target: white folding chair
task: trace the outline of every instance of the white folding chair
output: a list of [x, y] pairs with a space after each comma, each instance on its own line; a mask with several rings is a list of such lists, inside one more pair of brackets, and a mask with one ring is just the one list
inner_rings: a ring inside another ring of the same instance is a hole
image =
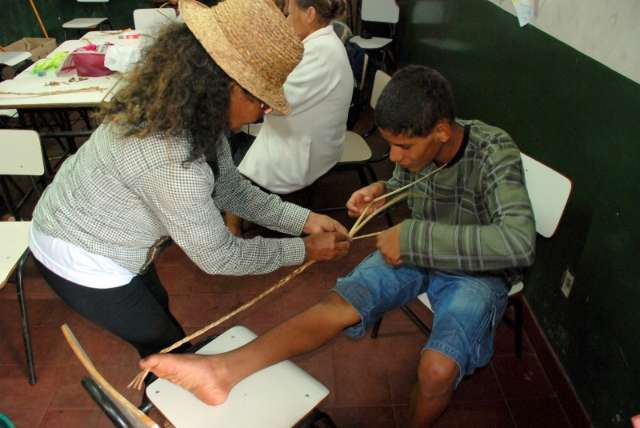
[[[98, 29], [105, 24], [111, 29], [111, 24], [108, 17], [82, 17], [63, 22], [62, 27], [65, 31], [65, 40], [66, 38], [66, 30], [74, 30], [84, 32]], [[76, 0], [80, 3], [102, 3], [106, 13], [106, 4], [110, 0]]]
[[149, 8], [147, 9], [137, 9], [133, 11], [134, 28], [140, 33], [145, 34], [150, 36], [154, 36], [166, 25], [177, 21], [177, 17], [175, 9], [171, 8]]
[[[23, 283], [23, 269], [29, 254], [28, 247], [29, 221], [17, 221], [15, 222], [0, 222], [0, 265], [0, 288], [4, 287], [11, 276], [15, 273], [15, 279], [21, 318], [21, 325], [28, 367], [29, 384], [36, 384], [36, 376], [34, 364]], [[25, 130], [0, 130], [0, 159], [0, 176], [9, 175], [41, 176], [44, 172], [44, 166], [39, 137], [35, 131]], [[4, 195], [7, 205], [10, 206], [8, 195]], [[37, 184], [34, 180], [34, 189], [38, 192]]]
[[[550, 238], [555, 232], [565, 209], [572, 187], [571, 180], [538, 161], [522, 153], [521, 156], [527, 190], [530, 198], [534, 214], [537, 233], [546, 238]], [[512, 285], [508, 294], [509, 298], [508, 306], [514, 306], [515, 350], [518, 357], [522, 355], [522, 343], [523, 313], [522, 302], [519, 295], [523, 291], [524, 285], [522, 281]], [[425, 334], [429, 334], [430, 330], [406, 305], [401, 308], [407, 315]], [[432, 307], [427, 294], [423, 293], [417, 297], [431, 312]], [[373, 327], [372, 338], [377, 336], [381, 320]]]

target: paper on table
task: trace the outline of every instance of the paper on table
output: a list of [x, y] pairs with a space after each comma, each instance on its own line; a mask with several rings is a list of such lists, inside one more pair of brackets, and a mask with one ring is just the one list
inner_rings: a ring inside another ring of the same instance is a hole
[[515, 8], [520, 26], [522, 27], [530, 23], [535, 15], [535, 0], [512, 0], [513, 4]]

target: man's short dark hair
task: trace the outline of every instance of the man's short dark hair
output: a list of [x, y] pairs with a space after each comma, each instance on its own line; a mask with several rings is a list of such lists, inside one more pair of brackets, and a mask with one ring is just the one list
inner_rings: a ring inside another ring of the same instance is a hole
[[425, 136], [429, 134], [440, 119], [451, 121], [455, 119], [453, 94], [449, 83], [438, 71], [425, 66], [411, 65], [397, 71], [382, 92], [375, 108], [375, 120], [378, 127], [396, 134], [411, 136]]

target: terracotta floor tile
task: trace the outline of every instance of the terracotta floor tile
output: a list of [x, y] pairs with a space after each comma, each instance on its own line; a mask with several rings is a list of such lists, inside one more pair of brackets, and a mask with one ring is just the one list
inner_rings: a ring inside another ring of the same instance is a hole
[[562, 408], [558, 399], [554, 397], [544, 398], [517, 400], [508, 400], [507, 402], [518, 428], [537, 428], [543, 426], [546, 428], [570, 428], [571, 426]]
[[324, 409], [327, 414], [329, 414], [337, 426], [341, 428], [389, 428], [395, 426], [394, 411], [390, 405], [385, 407], [350, 407], [330, 408]]
[[477, 370], [471, 375], [465, 377], [459, 385], [453, 397], [453, 401], [495, 401], [504, 399], [501, 387], [496, 376], [495, 372], [491, 366], [489, 365]]
[[388, 354], [386, 368], [390, 386], [391, 399], [390, 403], [394, 405], [404, 405], [409, 404], [410, 394], [417, 380], [417, 369], [421, 351], [426, 339], [421, 333], [407, 333], [395, 335], [390, 337], [382, 336], [378, 338], [385, 347]]
[[476, 401], [456, 402], [452, 403], [437, 422], [434, 428], [453, 427], [460, 428], [473, 426], [475, 428], [510, 428], [516, 426], [513, 421], [506, 404], [503, 399], [498, 401]]
[[536, 356], [529, 354], [525, 354], [522, 358], [497, 356], [492, 359], [492, 364], [494, 368], [506, 399], [517, 398], [536, 398], [547, 397], [553, 394], [553, 390]]
[[98, 422], [98, 418], [101, 417], [100, 411], [94, 410], [64, 409], [66, 410], [49, 410], [44, 416], [39, 428], [91, 428], [96, 426]]
[[38, 427], [40, 424], [46, 412], [46, 408], [4, 408], [0, 411], [7, 416], [17, 428], [23, 428]]
[[57, 389], [57, 370], [55, 366], [50, 366], [44, 365], [36, 366], [37, 378], [37, 383], [34, 385], [29, 385], [26, 374], [26, 369], [23, 365], [9, 364], [0, 364], [0, 408], [3, 411], [10, 409], [46, 409], [49, 405]]
[[341, 337], [336, 340], [334, 345], [335, 391], [335, 399], [340, 405], [352, 407], [378, 405], [387, 405], [390, 400], [390, 388], [387, 373], [388, 358], [392, 355], [383, 340], [362, 339], [358, 341], [354, 341]]

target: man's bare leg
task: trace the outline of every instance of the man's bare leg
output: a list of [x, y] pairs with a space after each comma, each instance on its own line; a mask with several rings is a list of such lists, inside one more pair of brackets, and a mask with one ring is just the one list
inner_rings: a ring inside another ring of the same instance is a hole
[[418, 380], [412, 393], [410, 411], [410, 428], [424, 428], [432, 426], [450, 403], [459, 370], [454, 360], [438, 352], [426, 349], [422, 353], [418, 369]]
[[360, 321], [358, 312], [338, 294], [331, 292], [322, 301], [281, 324], [244, 346], [228, 353], [209, 356], [171, 354], [153, 355], [141, 361], [140, 365], [141, 369], [149, 369], [157, 375], [181, 386], [190, 391], [206, 404], [220, 404], [225, 401], [232, 387], [250, 374], [276, 363], [318, 348], [340, 333], [343, 329]]

